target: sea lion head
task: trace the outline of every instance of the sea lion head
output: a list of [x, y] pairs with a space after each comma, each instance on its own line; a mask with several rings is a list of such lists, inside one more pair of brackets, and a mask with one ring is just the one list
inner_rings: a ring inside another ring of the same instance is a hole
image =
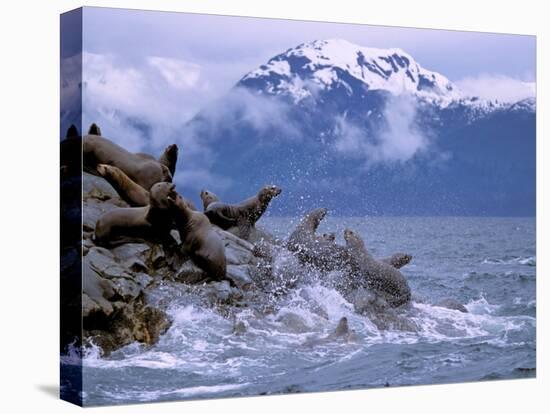
[[364, 249], [364, 242], [360, 236], [351, 230], [349, 229], [345, 229], [344, 232], [344, 239], [346, 242], [346, 246], [352, 248], [357, 248]]
[[325, 208], [316, 208], [316, 209], [309, 211], [306, 215], [304, 219], [305, 223], [312, 227], [313, 231], [317, 230], [317, 229], [321, 222], [325, 217], [327, 213], [327, 209]]
[[336, 238], [336, 234], [333, 232], [329, 233], [323, 233], [321, 236], [321, 238], [325, 240], [330, 242], [334, 242]]
[[211, 203], [219, 201], [219, 199], [217, 195], [210, 191], [206, 189], [202, 189], [204, 190], [201, 190], [200, 197], [203, 203], [203, 207], [205, 211], [207, 207], [211, 204]]
[[339, 322], [334, 332], [335, 336], [341, 336], [346, 335], [350, 332], [347, 318], [346, 317], [342, 317], [339, 321]]
[[164, 153], [165, 154], [167, 158], [172, 160], [177, 159], [179, 149], [178, 148], [177, 144], [172, 144], [168, 146], [167, 146]]
[[162, 182], [164, 182], [171, 183], [173, 178], [171, 173], [168, 167], [163, 164], [160, 164], [162, 171]]
[[408, 264], [412, 260], [412, 256], [411, 254], [401, 253], [395, 253], [391, 258], [391, 262], [394, 267], [402, 267]]
[[150, 190], [150, 205], [155, 208], [162, 209], [166, 209], [170, 208], [173, 204], [173, 200], [177, 198], [178, 194], [175, 190], [175, 184], [171, 183], [164, 182], [160, 182], [153, 185]]
[[282, 191], [283, 190], [275, 185], [266, 185], [260, 190], [258, 194], [258, 198], [262, 203], [271, 201], [271, 199], [279, 195]]

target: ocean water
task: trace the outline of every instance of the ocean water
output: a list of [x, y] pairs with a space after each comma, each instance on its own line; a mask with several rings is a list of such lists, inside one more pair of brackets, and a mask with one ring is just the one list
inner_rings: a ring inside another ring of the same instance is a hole
[[[367, 317], [354, 313], [352, 305], [321, 279], [308, 279], [277, 300], [274, 313], [260, 317], [249, 309], [244, 309], [232, 318], [226, 318], [213, 309], [201, 307], [174, 284], [160, 288], [155, 294], [170, 302], [167, 309], [174, 323], [156, 345], [148, 348], [134, 343], [102, 359], [98, 349], [88, 349], [83, 362], [83, 397], [85, 405], [97, 405], [302, 392], [307, 392], [534, 377], [536, 373], [536, 263], [535, 218], [336, 218], [326, 217], [318, 232], [335, 231], [341, 244], [343, 228], [349, 227], [360, 233], [375, 257], [383, 257], [397, 251], [412, 253], [413, 261], [401, 270], [408, 280], [413, 293], [412, 305], [402, 314], [416, 329], [405, 327], [381, 330]], [[294, 228], [297, 219], [263, 218], [260, 226], [282, 237]], [[344, 315], [357, 337], [349, 342], [324, 340]], [[454, 298], [466, 306], [468, 314], [434, 305], [443, 298]], [[233, 333], [235, 320], [242, 321], [247, 329], [241, 336]], [[65, 357], [65, 363], [71, 363], [71, 357]]]

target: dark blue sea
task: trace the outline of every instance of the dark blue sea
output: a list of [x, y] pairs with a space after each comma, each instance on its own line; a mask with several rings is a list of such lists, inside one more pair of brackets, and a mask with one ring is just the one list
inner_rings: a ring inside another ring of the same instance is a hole
[[[411, 253], [414, 257], [411, 263], [401, 269], [412, 289], [413, 301], [405, 316], [414, 327], [378, 329], [368, 317], [355, 314], [352, 305], [321, 279], [298, 284], [288, 293], [279, 298], [272, 314], [260, 317], [254, 310], [244, 308], [235, 316], [248, 327], [243, 335], [232, 334], [236, 317], [228, 318], [211, 308], [201, 308], [174, 284], [159, 289], [157, 296], [165, 295], [173, 324], [157, 345], [149, 348], [136, 344], [125, 347], [102, 359], [97, 348], [89, 350], [84, 359], [84, 405], [98, 405], [185, 399], [231, 397], [266, 394], [325, 391], [534, 377], [536, 373], [536, 259], [534, 218], [464, 218], [460, 217], [414, 218], [397, 217], [339, 218], [327, 217], [318, 232], [336, 231], [341, 244], [343, 228], [349, 227], [359, 232], [375, 257], [383, 257], [397, 251]], [[350, 328], [356, 331], [356, 340], [347, 342], [315, 340], [325, 338], [344, 315], [348, 318]], [[296, 220], [283, 218], [264, 218], [259, 222], [262, 227], [282, 237], [294, 228]], [[465, 305], [468, 313], [435, 306], [442, 298], [453, 298]]]

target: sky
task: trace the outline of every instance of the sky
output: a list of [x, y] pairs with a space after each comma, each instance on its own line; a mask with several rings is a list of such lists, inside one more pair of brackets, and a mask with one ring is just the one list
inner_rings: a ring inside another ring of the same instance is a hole
[[[244, 75], [274, 56], [302, 43], [318, 39], [341, 38], [363, 46], [381, 48], [398, 47], [409, 53], [426, 69], [442, 73], [466, 93], [501, 100], [517, 100], [534, 94], [536, 41], [534, 36], [436, 30], [257, 18], [238, 17], [100, 8], [84, 8], [85, 35], [83, 43], [91, 78], [110, 68], [113, 77], [123, 85], [131, 81], [137, 89], [128, 98], [113, 97], [111, 103], [128, 106], [140, 117], [138, 105], [145, 100], [163, 100], [164, 104], [148, 105], [148, 110], [163, 111], [153, 116], [186, 121], [208, 103], [223, 95]], [[108, 91], [103, 91], [106, 100]]]
[[[86, 7], [83, 12], [82, 56], [76, 42], [64, 42], [61, 52], [61, 70], [63, 80], [75, 78], [74, 85], [70, 81], [62, 87], [62, 96], [83, 92], [82, 124], [84, 129], [93, 122], [99, 123], [104, 135], [131, 151], [160, 154], [168, 144], [176, 142], [184, 149], [186, 157], [176, 176], [183, 182], [199, 182], [203, 185], [220, 185], [226, 177], [212, 176], [210, 166], [215, 162], [214, 149], [208, 148], [200, 137], [190, 137], [183, 126], [204, 108], [211, 107], [245, 75], [275, 56], [303, 43], [321, 39], [343, 39], [362, 46], [377, 48], [400, 48], [409, 54], [425, 69], [441, 73], [456, 85], [464, 94], [511, 102], [535, 95], [536, 65], [536, 40], [535, 36], [421, 29], [349, 24], [238, 17]], [[277, 108], [265, 108], [265, 103], [245, 98], [247, 112], [256, 117], [262, 125], [270, 122]], [[81, 59], [83, 88], [78, 81]], [[413, 137], [421, 144], [418, 135], [409, 133], [401, 136]], [[63, 99], [65, 103], [79, 100]]]

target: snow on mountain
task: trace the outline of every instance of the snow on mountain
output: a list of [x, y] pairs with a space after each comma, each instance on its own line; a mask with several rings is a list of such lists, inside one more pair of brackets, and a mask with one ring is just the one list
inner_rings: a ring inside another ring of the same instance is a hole
[[246, 83], [256, 79], [265, 79], [268, 84], [265, 92], [275, 94], [283, 94], [291, 96], [295, 102], [299, 102], [305, 98], [311, 96], [315, 87], [325, 90], [329, 90], [337, 85], [345, 86], [350, 95], [354, 93], [353, 89], [341, 74], [349, 75], [362, 83], [365, 91], [381, 90], [396, 95], [408, 93], [428, 101], [436, 102], [444, 106], [462, 97], [455, 85], [442, 75], [425, 69], [418, 64], [411, 55], [398, 48], [382, 49], [363, 47], [341, 39], [331, 39], [329, 40], [318, 40], [300, 45], [272, 58], [265, 64], [243, 77], [240, 83]]
[[[251, 87], [261, 93], [284, 96], [289, 98], [295, 103], [299, 103], [308, 98], [315, 99], [319, 92], [332, 90], [339, 87], [345, 88], [349, 97], [371, 91], [387, 92], [394, 96], [406, 94], [411, 95], [426, 103], [435, 104], [441, 108], [452, 106], [462, 106], [469, 107], [474, 117], [499, 109], [514, 109], [535, 110], [535, 100], [530, 98], [520, 103], [506, 103], [467, 95], [442, 74], [425, 69], [410, 55], [399, 48], [381, 49], [360, 46], [341, 39], [318, 40], [300, 45], [274, 57], [265, 64], [250, 72], [241, 79], [239, 85]], [[359, 91], [352, 83], [361, 85]]]

